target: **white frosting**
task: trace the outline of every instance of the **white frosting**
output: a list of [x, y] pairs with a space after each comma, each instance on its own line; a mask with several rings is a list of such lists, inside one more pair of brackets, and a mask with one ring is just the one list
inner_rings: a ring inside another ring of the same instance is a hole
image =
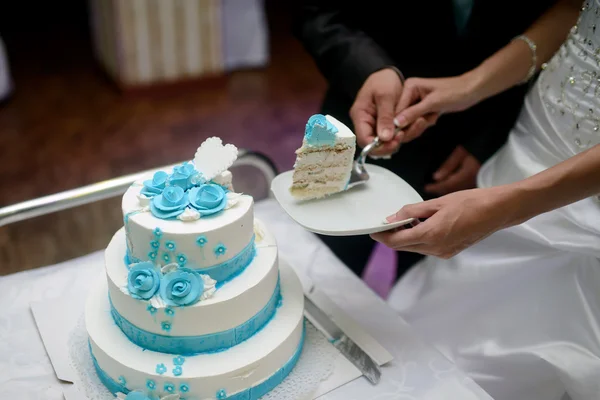
[[[198, 399], [214, 399], [218, 391], [224, 389], [227, 395], [232, 395], [240, 391], [257, 385], [272, 375], [288, 362], [296, 352], [302, 338], [303, 322], [303, 293], [301, 284], [294, 271], [284, 266], [281, 270], [281, 287], [283, 300], [274, 317], [267, 326], [246, 341], [223, 352], [204, 354], [185, 358], [182, 375], [177, 377], [172, 374], [173, 362], [173, 355], [144, 350], [129, 341], [112, 320], [107, 295], [107, 283], [103, 280], [91, 291], [86, 304], [85, 320], [90, 339], [91, 348], [100, 368], [116, 381], [122, 375], [127, 381], [127, 387], [133, 389], [145, 389], [147, 379], [153, 379], [161, 397], [168, 393], [161, 392], [166, 382], [173, 383], [177, 389], [183, 382], [189, 386], [189, 391], [184, 397]], [[156, 366], [162, 363], [167, 367], [167, 373], [161, 376], [156, 373]], [[206, 321], [195, 320], [195, 325], [201, 325]], [[222, 319], [228, 319], [230, 314], [222, 313]], [[235, 312], [232, 306], [228, 312]]]
[[326, 115], [326, 119], [335, 126], [339, 130], [336, 133], [336, 143], [343, 143], [353, 147], [355, 146], [356, 139], [354, 133], [344, 124], [332, 116], [330, 115]]
[[[150, 261], [149, 254], [152, 250], [150, 242], [155, 239], [153, 232], [156, 228], [160, 228], [163, 233], [160, 239], [161, 246], [158, 250], [156, 261], [162, 264], [162, 256], [165, 251], [163, 244], [167, 241], [172, 241], [176, 244], [176, 248], [171, 255], [185, 254], [187, 258], [187, 265], [196, 268], [208, 267], [228, 261], [242, 251], [251, 241], [253, 234], [253, 200], [251, 196], [241, 195], [234, 206], [217, 214], [193, 220], [193, 212], [184, 211], [186, 221], [176, 220], [166, 220], [157, 218], [150, 212], [134, 213], [127, 218], [128, 240], [132, 256], [143, 261]], [[122, 201], [123, 216], [140, 209], [138, 195], [142, 187], [136, 186], [131, 186], [124, 195]], [[224, 254], [217, 257], [214, 251], [215, 246], [221, 243], [227, 248]], [[201, 235], [206, 236], [207, 242], [203, 248], [198, 245], [197, 238]]]
[[[222, 286], [210, 297], [190, 306], [174, 308], [176, 314], [172, 317], [170, 336], [195, 336], [224, 331], [240, 325], [254, 316], [266, 305], [273, 295], [278, 279], [277, 247], [273, 235], [261, 226], [264, 236], [261, 242], [257, 244], [257, 253], [254, 259], [244, 272]], [[165, 334], [161, 327], [161, 320], [147, 311], [148, 302], [132, 298], [127, 291], [128, 270], [124, 263], [125, 249], [125, 234], [123, 228], [115, 234], [105, 253], [106, 270], [108, 278], [108, 290], [113, 305], [120, 315], [142, 330], [163, 335]], [[159, 296], [154, 296], [151, 304], [159, 309], [157, 314], [164, 315], [164, 305]], [[257, 226], [262, 224], [257, 220]]]
[[232, 178], [233, 180], [232, 173], [228, 170], [223, 172], [211, 180], [215, 183], [225, 187], [230, 191], [233, 192], [234, 190], [232, 183]]
[[187, 207], [182, 214], [180, 214], [177, 218], [182, 221], [186, 222], [195, 221], [199, 219], [200, 219], [200, 213], [194, 209], [190, 207]]

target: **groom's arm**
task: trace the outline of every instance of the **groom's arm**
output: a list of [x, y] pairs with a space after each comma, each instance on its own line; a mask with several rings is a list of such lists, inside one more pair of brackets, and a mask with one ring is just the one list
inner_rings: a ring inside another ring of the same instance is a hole
[[331, 85], [340, 89], [350, 98], [354, 99], [362, 85], [371, 74], [386, 67], [395, 65], [387, 53], [370, 37], [364, 32], [354, 26], [351, 19], [344, 11], [345, 0], [300, 0], [295, 8], [293, 24], [294, 33], [315, 61], [318, 68]]

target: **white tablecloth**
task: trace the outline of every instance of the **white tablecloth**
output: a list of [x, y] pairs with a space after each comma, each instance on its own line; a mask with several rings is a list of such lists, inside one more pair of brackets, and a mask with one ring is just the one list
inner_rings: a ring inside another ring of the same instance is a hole
[[[422, 342], [408, 325], [350, 271], [316, 238], [291, 221], [272, 199], [256, 204], [256, 215], [265, 222], [278, 239], [280, 254], [359, 323], [395, 357], [394, 361], [383, 368], [382, 380], [378, 386], [372, 386], [362, 377], [323, 397], [327, 400], [401, 399], [405, 400], [422, 399], [432, 400], [453, 399], [467, 400], [476, 399], [492, 399], [481, 388], [432, 347]], [[29, 306], [30, 302], [51, 299], [85, 290], [103, 269], [103, 253], [98, 252], [57, 265], [20, 273], [0, 278], [0, 399], [37, 400], [58, 400], [64, 398], [36, 328]]]

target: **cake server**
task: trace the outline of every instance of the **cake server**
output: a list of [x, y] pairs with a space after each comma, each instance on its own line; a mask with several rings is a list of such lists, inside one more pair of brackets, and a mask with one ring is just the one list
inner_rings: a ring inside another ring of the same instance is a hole
[[[366, 158], [371, 151], [376, 148], [382, 145], [382, 143], [378, 136], [371, 143], [364, 147], [360, 154], [358, 158], [354, 161], [352, 170], [347, 189], [351, 188], [360, 184], [362, 184], [369, 180], [369, 175], [365, 167]], [[394, 137], [400, 134], [401, 128], [395, 127]]]
[[310, 322], [317, 327], [338, 350], [354, 365], [359, 369], [369, 382], [376, 384], [380, 381], [381, 375], [381, 370], [375, 361], [362, 349], [346, 335], [330, 317], [317, 306], [314, 303], [307, 295], [304, 296], [305, 304], [305, 313]]

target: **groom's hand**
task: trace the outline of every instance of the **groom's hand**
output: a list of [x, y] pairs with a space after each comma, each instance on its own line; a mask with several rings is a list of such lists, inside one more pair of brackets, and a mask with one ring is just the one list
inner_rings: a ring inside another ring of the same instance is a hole
[[403, 85], [399, 75], [390, 67], [371, 74], [360, 89], [350, 110], [350, 116], [353, 122], [357, 139], [358, 145], [363, 148], [374, 140], [378, 136], [384, 143], [370, 153], [374, 155], [387, 155], [395, 152], [401, 141], [401, 135], [394, 139], [394, 123], [395, 109], [401, 97]]
[[463, 147], [459, 145], [433, 175], [434, 183], [425, 186], [426, 192], [438, 195], [445, 195], [456, 191], [474, 188], [476, 187], [476, 180], [477, 174], [481, 166], [480, 162]]

